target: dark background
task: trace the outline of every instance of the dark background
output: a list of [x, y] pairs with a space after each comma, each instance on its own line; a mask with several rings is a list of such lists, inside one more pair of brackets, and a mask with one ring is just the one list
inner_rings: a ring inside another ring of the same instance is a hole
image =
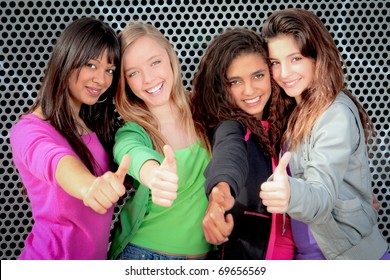
[[[259, 31], [265, 19], [273, 11], [290, 7], [299, 7], [313, 11], [322, 19], [333, 36], [343, 56], [344, 65], [348, 72], [348, 87], [358, 98], [368, 112], [378, 134], [372, 145], [370, 155], [370, 163], [373, 179], [373, 190], [381, 204], [379, 215], [381, 232], [390, 245], [390, 204], [390, 154], [389, 79], [390, 1], [315, 1], [311, 0], [241, 1], [39, 1], [0, 1], [0, 147], [0, 259], [16, 259], [23, 248], [24, 240], [31, 228], [33, 222], [28, 199], [23, 192], [21, 181], [12, 161], [12, 154], [8, 137], [10, 129], [22, 113], [30, 107], [37, 95], [37, 91], [53, 46], [61, 32], [71, 21], [84, 16], [92, 16], [102, 19], [119, 32], [133, 19], [151, 23], [161, 30], [173, 44], [182, 63], [184, 84], [188, 89], [199, 62], [209, 41], [222, 30], [229, 27], [245, 27]], [[115, 210], [115, 220], [123, 203], [121, 200]]]

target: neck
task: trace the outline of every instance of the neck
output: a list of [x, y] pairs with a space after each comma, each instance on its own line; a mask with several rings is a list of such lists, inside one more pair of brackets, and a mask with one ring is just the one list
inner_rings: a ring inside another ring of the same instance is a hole
[[156, 107], [150, 110], [157, 118], [159, 120], [160, 124], [165, 123], [169, 123], [174, 121], [179, 118], [178, 113], [178, 111], [176, 106], [170, 102], [171, 103], [162, 106]]

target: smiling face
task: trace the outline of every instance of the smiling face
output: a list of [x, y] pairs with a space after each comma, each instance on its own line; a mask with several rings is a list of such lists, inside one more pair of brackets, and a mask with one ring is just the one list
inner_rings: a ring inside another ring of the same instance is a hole
[[229, 84], [230, 92], [237, 106], [244, 111], [249, 114], [256, 117], [258, 120], [262, 118], [264, 108], [271, 94], [271, 85], [270, 74], [268, 66], [260, 54], [252, 53], [250, 54], [243, 54], [235, 58], [229, 66], [226, 74]]
[[138, 98], [142, 99], [150, 110], [156, 107], [163, 106], [169, 104], [170, 95], [172, 90], [173, 82], [173, 73], [170, 60], [167, 51], [156, 41], [146, 36], [143, 36], [132, 43], [125, 51], [122, 58], [125, 77], [127, 83], [132, 91]]
[[310, 87], [314, 79], [315, 67], [315, 61], [311, 58], [303, 56], [293, 36], [280, 35], [269, 40], [268, 44], [269, 56], [271, 63], [271, 68], [274, 79], [280, 87], [282, 87], [288, 96], [293, 97], [299, 103], [302, 98], [301, 94], [308, 88]]
[[69, 89], [71, 105], [75, 112], [78, 113], [82, 104], [92, 105], [96, 103], [101, 95], [111, 86], [115, 69], [114, 65], [108, 62], [107, 48], [99, 58], [90, 60], [85, 66], [81, 67], [80, 74], [75, 68], [72, 72], [69, 78]]

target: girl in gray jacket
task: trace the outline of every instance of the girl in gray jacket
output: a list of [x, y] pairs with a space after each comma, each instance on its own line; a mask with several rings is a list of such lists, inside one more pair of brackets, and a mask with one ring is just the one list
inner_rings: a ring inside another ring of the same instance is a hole
[[[373, 204], [371, 181], [367, 148], [367, 138], [374, 132], [368, 116], [361, 105], [345, 87], [339, 52], [330, 34], [320, 19], [311, 12], [300, 9], [287, 9], [273, 13], [265, 22], [261, 31], [267, 43], [273, 78], [282, 89], [280, 97], [291, 108], [282, 142], [286, 152], [274, 173], [273, 181], [262, 184], [260, 195], [269, 212], [276, 213], [288, 213], [292, 219], [291, 223], [294, 241], [297, 248], [296, 259], [390, 259], [387, 253], [388, 245], [382, 236], [377, 226], [378, 216]], [[286, 167], [289, 163], [291, 177], [287, 175]]]

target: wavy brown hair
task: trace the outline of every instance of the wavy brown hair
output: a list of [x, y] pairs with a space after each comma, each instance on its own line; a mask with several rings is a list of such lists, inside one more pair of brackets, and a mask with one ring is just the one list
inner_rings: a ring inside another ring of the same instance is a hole
[[[177, 106], [182, 117], [181, 120], [190, 136], [195, 130], [192, 118], [189, 103], [189, 95], [185, 90], [182, 81], [182, 76], [180, 64], [175, 51], [173, 47], [166, 37], [156, 28], [152, 25], [148, 23], [136, 22], [131, 22], [119, 35], [121, 43], [122, 55], [128, 47], [139, 38], [146, 36], [154, 40], [164, 47], [170, 59], [173, 75], [173, 84], [170, 97], [172, 102]], [[168, 143], [166, 139], [161, 132], [157, 118], [150, 112], [143, 100], [139, 98], [135, 95], [127, 84], [125, 79], [125, 75], [122, 62], [122, 67], [116, 96], [115, 101], [118, 112], [125, 122], [131, 121], [135, 122], [142, 126], [148, 134], [158, 152], [163, 153], [163, 146]]]
[[77, 129], [78, 125], [75, 120], [69, 100], [69, 77], [75, 71], [80, 72], [82, 67], [86, 66], [90, 60], [99, 58], [107, 48], [108, 54], [108, 62], [114, 64], [116, 67], [111, 87], [101, 96], [102, 101], [90, 106], [85, 104], [82, 105], [79, 113], [81, 118], [90, 130], [95, 132], [109, 155], [112, 155], [112, 149], [115, 131], [120, 126], [117, 116], [115, 116], [115, 109], [113, 101], [119, 76], [120, 60], [120, 45], [117, 35], [113, 29], [103, 22], [97, 19], [86, 17], [74, 21], [62, 32], [55, 45], [41, 84], [38, 97], [33, 105], [26, 113], [31, 113], [39, 107], [42, 109], [43, 117], [61, 133], [67, 140], [90, 172], [94, 174], [95, 160], [81, 138]]
[[[302, 100], [298, 106], [291, 107], [291, 113], [288, 113], [289, 117], [288, 125], [282, 139], [282, 143], [288, 143], [290, 149], [295, 150], [304, 137], [309, 135], [316, 121], [320, 116], [330, 105], [336, 98], [338, 94], [342, 91], [354, 102], [359, 111], [360, 118], [362, 122], [367, 143], [370, 135], [375, 135], [372, 123], [364, 109], [357, 100], [347, 88], [344, 79], [342, 64], [342, 58], [334, 41], [330, 33], [320, 19], [313, 13], [303, 9], [295, 8], [291, 8], [275, 12], [266, 20], [262, 28], [262, 34], [266, 42], [278, 36], [292, 36], [296, 41], [302, 55], [315, 60], [315, 69], [314, 78], [311, 86], [302, 93]], [[291, 102], [291, 98], [281, 88], [281, 102]]]
[[[198, 70], [193, 79], [192, 112], [196, 129], [201, 138], [204, 145], [211, 155], [211, 143], [215, 128], [221, 121], [228, 120], [239, 120], [257, 137], [260, 145], [264, 150], [266, 154], [273, 156], [277, 155], [279, 151], [279, 143], [284, 124], [280, 114], [284, 114], [284, 110], [282, 107], [274, 106], [277, 110], [270, 112], [270, 104], [274, 99], [272, 94], [264, 109], [263, 118], [268, 120], [270, 124], [270, 128], [267, 134], [258, 120], [238, 107], [235, 102], [230, 93], [230, 89], [227, 77], [227, 71], [233, 60], [241, 55], [254, 53], [260, 54], [266, 63], [268, 62], [265, 48], [265, 44], [262, 38], [253, 31], [242, 28], [238, 28], [225, 31], [212, 40], [201, 61]], [[278, 88], [272, 80], [272, 90], [277, 92]]]

